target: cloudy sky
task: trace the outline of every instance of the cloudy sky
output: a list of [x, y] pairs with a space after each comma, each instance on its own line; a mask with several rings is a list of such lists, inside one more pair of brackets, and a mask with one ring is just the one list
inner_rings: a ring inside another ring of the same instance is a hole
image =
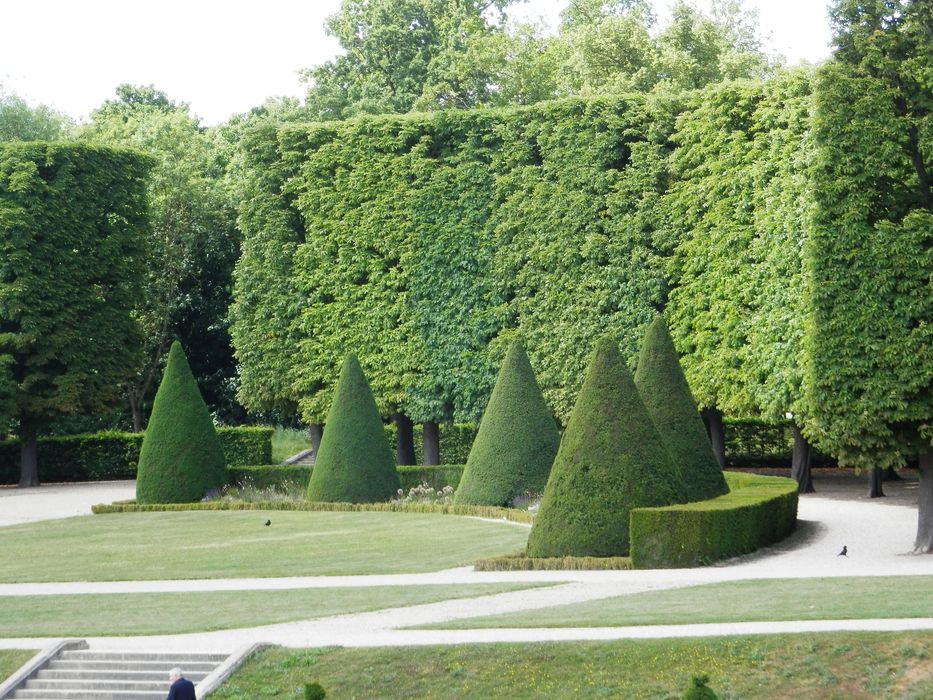
[[[323, 32], [323, 19], [339, 9], [340, 0], [265, 0], [255, 3], [201, 0], [0, 0], [0, 82], [6, 92], [15, 92], [32, 103], [45, 103], [79, 120], [112, 95], [120, 83], [153, 84], [175, 100], [187, 102], [207, 126], [262, 103], [270, 95], [304, 95], [297, 71], [325, 62], [336, 54], [340, 46]], [[829, 34], [824, 0], [745, 0], [746, 6], [758, 8], [762, 33], [771, 36], [770, 50], [783, 54], [791, 64], [801, 60], [818, 61], [829, 55]], [[567, 0], [529, 0], [512, 11], [513, 15], [541, 19], [552, 26]], [[662, 17], [668, 0], [655, 0]]]

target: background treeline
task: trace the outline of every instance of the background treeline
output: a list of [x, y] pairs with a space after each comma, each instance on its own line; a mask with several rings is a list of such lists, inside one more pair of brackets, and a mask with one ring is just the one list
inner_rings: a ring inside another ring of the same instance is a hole
[[[775, 420], [792, 415], [799, 435], [851, 465], [896, 466], [918, 451], [931, 411], [930, 214], [917, 190], [918, 174], [906, 143], [911, 119], [905, 116], [899, 133], [890, 123], [897, 101], [877, 81], [861, 76], [859, 91], [850, 90], [851, 73], [831, 64], [817, 72], [789, 71], [767, 82], [728, 82], [680, 99], [639, 96], [560, 101], [527, 108], [365, 118], [255, 133], [247, 157], [255, 197], [243, 207], [244, 251], [237, 271], [233, 331], [241, 365], [242, 399], [253, 411], [291, 402], [308, 422], [320, 422], [327, 411], [340, 357], [352, 348], [359, 355], [384, 414], [403, 412], [416, 421], [477, 421], [505, 346], [517, 333], [523, 337], [548, 403], [565, 423], [595, 337], [608, 331], [632, 359], [645, 323], [666, 308], [692, 386], [702, 408]], [[928, 153], [930, 130], [920, 131], [920, 154]], [[285, 391], [269, 394], [273, 374]]]

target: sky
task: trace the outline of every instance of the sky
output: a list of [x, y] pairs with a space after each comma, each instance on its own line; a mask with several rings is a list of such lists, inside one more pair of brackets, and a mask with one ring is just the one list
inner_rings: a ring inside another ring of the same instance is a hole
[[[215, 0], [0, 0], [0, 85], [6, 93], [15, 93], [33, 105], [41, 103], [80, 120], [113, 95], [118, 84], [154, 85], [176, 101], [187, 102], [205, 126], [220, 123], [233, 114], [247, 111], [271, 96], [304, 96], [305, 86], [299, 81], [299, 71], [325, 62], [337, 55], [340, 45], [323, 31], [324, 18], [340, 9], [340, 0], [267, 0], [250, 4]], [[824, 0], [745, 0], [745, 6], [758, 9], [762, 34], [772, 38], [767, 50], [783, 54], [791, 65], [803, 59], [814, 63], [828, 56], [830, 35]], [[530, 0], [511, 9], [511, 15], [530, 19], [541, 18], [546, 26], [555, 26], [559, 13], [569, 0]], [[669, 1], [654, 0], [661, 17]], [[707, 0], [695, 0], [700, 7], [707, 7]]]

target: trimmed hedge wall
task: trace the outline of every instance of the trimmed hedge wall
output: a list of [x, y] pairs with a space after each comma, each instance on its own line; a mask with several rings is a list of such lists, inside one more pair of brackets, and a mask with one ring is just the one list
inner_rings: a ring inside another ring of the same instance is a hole
[[632, 510], [630, 520], [631, 556], [634, 567], [640, 569], [693, 567], [748, 553], [783, 539], [796, 528], [798, 498], [796, 481], [787, 478], [725, 472], [731, 493], [707, 501], [655, 508], [637, 508]]
[[[308, 483], [313, 467], [309, 465], [265, 465], [263, 466], [242, 466], [228, 469], [230, 476], [229, 482], [234, 485], [242, 485], [247, 478], [251, 485], [257, 488], [267, 488], [271, 486], [280, 486], [289, 480], [304, 486]], [[402, 489], [406, 492], [422, 483], [426, 483], [436, 490], [441, 490], [446, 486], [457, 487], [464, 468], [464, 464], [453, 464], [449, 465], [425, 466], [405, 466], [397, 467]]]
[[[38, 456], [40, 479], [44, 482], [66, 482], [135, 479], [137, 465], [143, 434], [110, 431], [92, 434], [44, 437], [38, 440]], [[271, 440], [274, 429], [263, 427], [237, 427], [217, 429], [228, 467], [271, 462]], [[0, 484], [14, 484], [18, 482], [20, 444], [15, 440], [0, 441]]]

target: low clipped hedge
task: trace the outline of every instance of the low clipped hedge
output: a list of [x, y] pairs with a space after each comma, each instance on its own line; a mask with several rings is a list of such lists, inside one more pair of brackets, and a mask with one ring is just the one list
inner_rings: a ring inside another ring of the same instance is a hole
[[[309, 465], [265, 465], [263, 466], [243, 466], [228, 469], [230, 476], [229, 482], [233, 485], [241, 486], [247, 484], [257, 488], [282, 487], [287, 481], [306, 486], [314, 466]], [[445, 486], [457, 487], [464, 468], [464, 464], [452, 464], [432, 466], [403, 466], [397, 467], [402, 489], [406, 493], [411, 489], [425, 482], [436, 490], [442, 490]]]
[[[39, 475], [42, 482], [67, 482], [135, 479], [143, 434], [109, 431], [91, 434], [43, 437], [38, 440]], [[271, 461], [271, 440], [274, 429], [263, 427], [218, 428], [218, 434], [228, 467], [233, 466], [267, 463]], [[0, 441], [0, 484], [16, 484], [19, 479], [20, 444], [15, 440]]]
[[751, 474], [726, 472], [730, 493], [710, 500], [664, 507], [632, 509], [630, 520], [631, 558], [635, 569], [694, 567], [748, 553], [781, 540], [790, 534], [796, 527], [798, 496], [796, 482], [792, 479]]
[[626, 557], [530, 557], [523, 555], [493, 557], [477, 560], [474, 564], [475, 571], [557, 571], [580, 570], [629, 570], [633, 568], [631, 559]]
[[428, 513], [474, 517], [530, 524], [533, 516], [528, 511], [487, 506], [447, 504], [403, 503], [392, 502], [378, 503], [340, 503], [301, 501], [210, 501], [180, 504], [141, 504], [121, 502], [92, 506], [92, 513], [97, 514], [130, 513], [135, 512], [213, 511], [248, 510], [327, 512], [379, 512]]

